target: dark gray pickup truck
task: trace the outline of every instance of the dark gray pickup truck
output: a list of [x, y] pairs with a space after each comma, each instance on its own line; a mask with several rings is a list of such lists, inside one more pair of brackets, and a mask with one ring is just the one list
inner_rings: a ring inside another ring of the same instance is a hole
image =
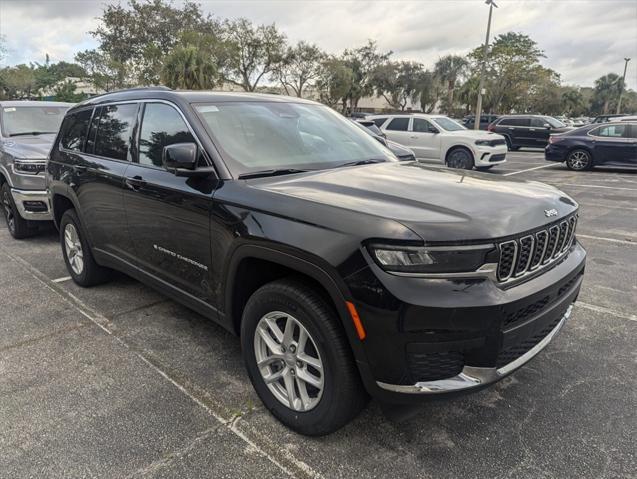
[[44, 170], [49, 152], [65, 113], [73, 105], [69, 103], [34, 101], [2, 101], [0, 105], [0, 198], [9, 231], [14, 238], [19, 239], [27, 237], [36, 230], [37, 222], [52, 220], [45, 184]]

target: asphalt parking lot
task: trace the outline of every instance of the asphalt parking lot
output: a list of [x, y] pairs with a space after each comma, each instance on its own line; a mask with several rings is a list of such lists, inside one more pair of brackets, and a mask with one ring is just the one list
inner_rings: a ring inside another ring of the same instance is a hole
[[546, 164], [541, 151], [509, 153], [509, 161], [488, 174], [546, 182], [561, 188], [581, 203], [578, 237], [589, 253], [584, 285], [572, 316], [554, 342], [531, 363], [488, 390], [454, 399], [427, 403], [405, 421], [388, 420], [374, 400], [353, 423], [331, 436], [315, 439], [299, 436], [280, 425], [261, 405], [244, 371], [238, 339], [204, 318], [127, 277], [118, 276], [110, 284], [83, 290], [68, 280], [55, 230], [21, 242], [12, 240], [0, 219], [0, 477], [372, 477], [605, 478], [636, 477], [637, 421], [637, 173], [607, 170], [573, 173], [560, 164]]

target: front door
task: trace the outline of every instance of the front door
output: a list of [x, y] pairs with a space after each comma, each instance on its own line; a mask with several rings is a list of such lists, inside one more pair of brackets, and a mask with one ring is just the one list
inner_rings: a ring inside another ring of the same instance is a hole
[[[126, 207], [126, 215], [131, 241], [135, 249], [135, 261], [139, 267], [168, 283], [207, 303], [212, 301], [213, 292], [210, 283], [211, 256], [210, 219], [213, 192], [217, 185], [216, 179], [178, 177], [164, 169], [162, 162], [163, 147], [175, 143], [197, 143], [180, 112], [170, 104], [150, 102], [143, 104], [138, 137], [138, 152], [126, 173], [124, 200]], [[200, 161], [206, 163], [204, 153], [200, 150]]]
[[531, 118], [531, 122], [529, 130], [529, 137], [533, 139], [535, 146], [539, 148], [543, 148], [547, 145], [550, 134], [551, 129], [549, 124], [542, 118]]
[[629, 162], [632, 153], [633, 145], [630, 138], [628, 138], [628, 134], [629, 124], [609, 124], [600, 127], [588, 134], [593, 137], [594, 143], [594, 152], [595, 164], [599, 166], [622, 166]]
[[416, 157], [423, 158], [436, 159], [442, 161], [440, 153], [440, 143], [441, 143], [439, 130], [428, 120], [421, 118], [414, 118], [412, 122], [412, 131], [410, 137], [410, 143], [408, 146], [415, 152]]

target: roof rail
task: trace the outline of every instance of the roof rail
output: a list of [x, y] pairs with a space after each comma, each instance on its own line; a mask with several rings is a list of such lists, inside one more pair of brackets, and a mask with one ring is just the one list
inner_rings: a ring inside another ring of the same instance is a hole
[[123, 93], [131, 91], [158, 91], [156, 90], [163, 91], [174, 91], [170, 87], [160, 85], [158, 86], [141, 87], [125, 88], [120, 90], [116, 90], [110, 91], [90, 97], [86, 100], [92, 100], [107, 95], [118, 93]]

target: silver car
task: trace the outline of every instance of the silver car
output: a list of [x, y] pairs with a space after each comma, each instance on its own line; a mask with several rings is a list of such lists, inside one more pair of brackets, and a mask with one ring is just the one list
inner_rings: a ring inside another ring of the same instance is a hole
[[9, 231], [14, 238], [19, 239], [27, 237], [37, 230], [38, 222], [52, 220], [51, 212], [47, 196], [44, 175], [47, 157], [66, 111], [71, 107], [72, 103], [33, 101], [0, 101], [0, 198]]

